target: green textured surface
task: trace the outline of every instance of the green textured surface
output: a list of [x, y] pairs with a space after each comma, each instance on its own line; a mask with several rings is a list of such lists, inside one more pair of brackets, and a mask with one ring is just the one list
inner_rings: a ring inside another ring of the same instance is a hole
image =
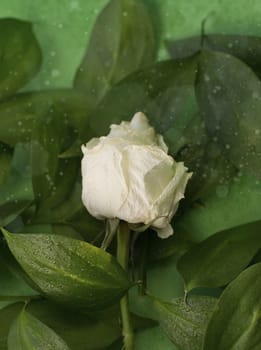
[[[0, 17], [14, 17], [34, 22], [34, 29], [44, 53], [43, 65], [40, 73], [30, 84], [26, 89], [47, 89], [51, 87], [59, 87], [70, 86], [76, 67], [79, 63], [83, 54], [90, 31], [97, 15], [107, 0], [0, 0]], [[251, 0], [247, 3], [243, 0], [236, 0], [229, 2], [225, 0], [173, 0], [143, 0], [150, 10], [157, 28], [157, 36], [161, 38], [178, 38], [199, 33], [202, 19], [209, 15], [206, 25], [206, 32], [236, 33], [254, 35], [261, 35], [261, 7], [260, 0]], [[209, 209], [205, 214], [203, 208], [196, 209], [189, 215], [187, 225], [198, 229], [197, 238], [201, 239], [209, 234], [230, 226], [238, 219], [231, 216], [228, 210], [219, 213], [224, 220], [220, 220], [220, 227], [211, 228], [216, 220], [216, 209], [222, 206], [226, 208], [227, 199], [223, 197], [218, 200], [215, 195]], [[169, 283], [170, 275], [169, 267], [165, 265], [152, 269], [151, 275], [158, 279], [164, 278], [164, 283], [162, 280], [158, 283], [153, 282], [153, 291], [160, 296], [173, 297], [180, 294], [182, 285], [179, 276], [173, 272], [173, 280]], [[153, 349], [171, 350], [176, 349], [157, 328], [139, 333], [137, 341], [137, 350], [149, 348]], [[252, 214], [255, 220], [260, 218], [258, 213], [253, 213], [242, 219], [240, 223], [247, 222]], [[249, 196], [249, 191], [253, 193], [258, 185], [253, 183], [246, 191]], [[161, 44], [160, 58], [166, 57], [166, 52]], [[174, 283], [175, 275], [178, 281]], [[259, 190], [255, 195], [259, 197]]]

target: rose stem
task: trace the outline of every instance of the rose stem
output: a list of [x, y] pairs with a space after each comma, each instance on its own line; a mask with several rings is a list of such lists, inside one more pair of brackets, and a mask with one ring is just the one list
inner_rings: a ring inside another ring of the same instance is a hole
[[144, 296], [145, 294], [146, 288], [147, 272], [146, 274], [147, 269], [146, 268], [147, 264], [148, 252], [148, 232], [144, 231], [139, 243], [141, 250], [139, 258], [139, 265], [138, 274], [138, 278], [140, 282], [139, 287], [139, 295]]
[[[119, 263], [123, 268], [124, 270], [128, 271], [129, 256], [130, 238], [130, 231], [128, 225], [124, 222], [120, 222], [118, 229], [117, 236], [117, 259]], [[134, 350], [134, 336], [130, 317], [128, 300], [128, 296], [127, 292], [120, 302], [121, 314], [122, 326], [122, 330], [124, 345], [125, 350]]]

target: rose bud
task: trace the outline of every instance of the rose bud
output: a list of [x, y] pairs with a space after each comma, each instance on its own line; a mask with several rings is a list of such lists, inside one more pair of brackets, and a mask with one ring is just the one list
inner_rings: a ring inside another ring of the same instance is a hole
[[173, 234], [173, 229], [170, 222], [178, 207], [179, 202], [184, 196], [185, 188], [189, 179], [192, 175], [182, 162], [176, 162], [171, 156], [167, 154], [168, 150], [162, 136], [157, 134], [143, 113], [139, 112], [135, 114], [130, 122], [123, 121], [118, 125], [111, 125], [111, 130], [108, 135], [90, 140], [82, 149], [84, 155], [82, 161], [82, 200], [89, 213], [99, 219], [116, 219], [123, 220], [131, 224], [141, 224], [152, 227], [157, 232], [159, 237], [166, 238]]

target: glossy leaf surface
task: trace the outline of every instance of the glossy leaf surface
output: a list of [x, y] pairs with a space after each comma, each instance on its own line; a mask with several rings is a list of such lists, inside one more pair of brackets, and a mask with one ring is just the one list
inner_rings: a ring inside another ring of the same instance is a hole
[[250, 267], [244, 271], [225, 289], [218, 302], [211, 318], [207, 330], [203, 349], [207, 350], [211, 349], [216, 350], [232, 349], [245, 350], [256, 350], [260, 349], [261, 343], [261, 336], [260, 332], [261, 320], [260, 316], [261, 312], [261, 304], [260, 300], [261, 288], [261, 264], [260, 263]]
[[42, 350], [46, 349], [69, 350], [69, 348], [63, 340], [51, 329], [39, 320], [23, 309], [13, 323], [10, 329], [8, 337], [8, 350]]
[[114, 257], [100, 249], [83, 241], [73, 239], [59, 235], [37, 234], [11, 234], [4, 230], [3, 231], [9, 247], [12, 253], [29, 276], [39, 287], [45, 295], [52, 299], [69, 306], [78, 307], [89, 311], [103, 308], [111, 305], [115, 302], [120, 299], [130, 286], [130, 283], [125, 273]]
[[204, 296], [192, 296], [188, 298], [187, 303], [186, 303], [183, 298], [174, 299], [172, 303], [163, 302], [159, 300], [156, 300], [155, 305], [159, 314], [159, 321], [161, 326], [171, 340], [176, 345], [182, 350], [201, 350], [207, 325], [211, 314], [216, 303], [216, 299]]
[[[87, 315], [78, 311], [64, 309], [55, 304], [45, 300], [41, 301], [32, 301], [27, 305], [26, 310], [33, 316], [50, 328], [61, 337], [72, 350], [96, 350], [106, 348], [121, 336], [121, 327], [119, 323], [120, 311], [118, 307], [113, 307], [102, 312]], [[6, 350], [8, 332], [12, 323], [21, 311], [23, 303], [17, 303], [0, 310], [0, 350]], [[155, 323], [147, 319], [143, 319], [132, 315], [132, 319], [134, 324], [135, 329], [140, 329], [153, 326]]]

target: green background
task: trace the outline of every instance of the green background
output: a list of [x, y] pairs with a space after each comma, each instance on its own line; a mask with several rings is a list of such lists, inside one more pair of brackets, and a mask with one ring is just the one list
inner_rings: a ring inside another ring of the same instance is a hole
[[[80, 61], [85, 49], [88, 38], [95, 19], [108, 0], [0, 0], [0, 17], [15, 17], [33, 22], [34, 30], [42, 48], [44, 55], [43, 65], [40, 73], [25, 89], [48, 89], [52, 87], [66, 87], [71, 85], [75, 70]], [[161, 44], [159, 54], [159, 58], [166, 58], [167, 54], [164, 48], [163, 39], [168, 38], [180, 38], [199, 33], [202, 20], [207, 17], [206, 28], [206, 33], [236, 33], [254, 35], [261, 35], [261, 5], [260, 0], [231, 0], [144, 0], [153, 18], [158, 38]], [[195, 208], [189, 213], [187, 223], [188, 227], [196, 228], [196, 238], [200, 239], [220, 230], [241, 223], [261, 219], [260, 209], [256, 204], [260, 203], [261, 195], [261, 187], [259, 183], [242, 179], [242, 183], [238, 183], [226, 190], [216, 194], [210, 200], [207, 212], [200, 208]], [[149, 285], [150, 290], [161, 297], [170, 299], [183, 294], [183, 283], [175, 268], [171, 259], [159, 266], [152, 267], [150, 272]], [[151, 330], [140, 332], [137, 338], [137, 350], [149, 349], [154, 350], [162, 349], [168, 350], [176, 349], [157, 327]], [[229, 209], [229, 205], [235, 203], [232, 198], [236, 196], [243, 209], [235, 211]], [[247, 196], [251, 203], [246, 209], [244, 204]], [[142, 305], [135, 305], [135, 310], [142, 310]], [[217, 208], [219, 214], [216, 216]]]

